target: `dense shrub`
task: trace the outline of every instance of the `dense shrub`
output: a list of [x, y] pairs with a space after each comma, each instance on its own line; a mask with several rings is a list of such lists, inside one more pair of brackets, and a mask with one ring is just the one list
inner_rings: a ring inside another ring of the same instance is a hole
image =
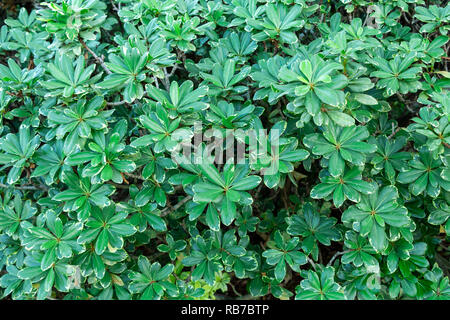
[[[262, 297], [269, 299], [449, 299], [450, 155], [448, 44], [450, 6], [442, 1], [406, 0], [365, 1], [279, 0], [53, 0], [45, 1], [2, 1], [0, 40], [0, 189], [0, 295], [8, 299], [209, 299]], [[192, 152], [180, 156], [180, 149], [192, 141]]]

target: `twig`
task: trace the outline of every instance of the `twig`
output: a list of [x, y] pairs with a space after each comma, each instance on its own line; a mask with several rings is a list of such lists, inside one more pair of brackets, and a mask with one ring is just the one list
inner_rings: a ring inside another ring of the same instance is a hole
[[83, 38], [79, 37], [79, 40], [82, 45], [94, 58], [97, 62], [97, 63], [101, 65], [101, 66], [107, 74], [113, 74], [105, 64], [102, 58], [101, 58], [90, 49], [82, 39]]
[[334, 261], [338, 256], [342, 255], [351, 251], [352, 250], [346, 250], [344, 251], [335, 253], [335, 254], [331, 259], [327, 265], [327, 266], [331, 266]]
[[396, 95], [398, 99], [402, 102], [406, 104], [406, 100], [403, 98], [399, 92], [396, 92]]
[[154, 75], [153, 77], [156, 88], [160, 89], [159, 88], [159, 85], [158, 80]]
[[317, 271], [317, 268], [315, 263], [310, 257], [306, 257], [308, 262], [310, 263], [315, 271]]
[[399, 130], [400, 132], [400, 127], [399, 127], [395, 129], [394, 130], [395, 126], [394, 128], [394, 124], [393, 122], [391, 123], [392, 127], [392, 131], [391, 135], [388, 136], [388, 139], [391, 139], [394, 135], [395, 137], [395, 135]]
[[168, 73], [168, 77], [169, 77], [173, 76], [175, 72], [179, 67], [178, 65], [174, 65], [170, 73]]
[[238, 297], [242, 297], [242, 293], [241, 295], [236, 289], [234, 285], [230, 282], [231, 283], [228, 283], [231, 287], [233, 291]]
[[129, 104], [126, 101], [122, 100], [123, 101], [113, 102], [107, 102], [106, 105], [109, 106], [119, 106], [125, 104]]
[[140, 180], [146, 180], [145, 178], [139, 175], [137, 175], [130, 173], [123, 172], [123, 174], [132, 178]]
[[3, 188], [9, 188], [11, 187], [18, 190], [42, 190], [47, 191], [48, 189], [47, 187], [42, 185], [38, 186], [32, 185], [33, 186], [25, 185], [21, 186], [7, 185], [0, 183], [0, 187]]
[[118, 12], [119, 10], [119, 8], [115, 5], [114, 0], [110, 0], [112, 6], [114, 10], [114, 11]]
[[112, 185], [119, 189], [129, 189], [129, 185], [124, 185], [115, 183], [111, 181], [107, 181], [109, 182], [105, 182]]
[[180, 201], [174, 206], [171, 208], [167, 208], [161, 211], [161, 217], [163, 217], [170, 214], [171, 213], [177, 210], [183, 205], [187, 202], [191, 200], [192, 198], [193, 197], [188, 195]]
[[163, 83], [165, 87], [166, 91], [169, 91], [170, 90], [170, 86], [169, 75], [167, 72], [166, 68], [163, 68], [164, 76]]

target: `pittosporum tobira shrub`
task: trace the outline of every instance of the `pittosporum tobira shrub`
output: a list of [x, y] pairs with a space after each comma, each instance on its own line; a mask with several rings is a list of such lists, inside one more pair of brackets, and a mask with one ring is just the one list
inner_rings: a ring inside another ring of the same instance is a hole
[[0, 295], [6, 299], [221, 299], [226, 298], [303, 299], [449, 299], [450, 171], [450, 106], [449, 39], [450, 5], [442, 1], [406, 0], [401, 1], [243, 0], [38, 0], [2, 2], [0, 30]]

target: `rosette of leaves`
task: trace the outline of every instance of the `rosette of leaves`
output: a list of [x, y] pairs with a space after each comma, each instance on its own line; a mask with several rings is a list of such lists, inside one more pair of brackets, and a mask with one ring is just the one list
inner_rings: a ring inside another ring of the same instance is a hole
[[136, 148], [150, 146], [148, 145], [153, 145], [154, 152], [159, 153], [166, 151], [174, 151], [179, 145], [181, 141], [190, 139], [193, 135], [193, 133], [190, 128], [180, 127], [182, 117], [177, 117], [174, 119], [170, 119], [169, 112], [162, 104], [158, 103], [155, 111], [151, 111], [148, 115], [144, 114], [139, 117], [140, 124], [145, 128], [150, 131], [150, 134], [139, 137], [131, 142], [131, 146]]
[[[387, 266], [390, 273], [395, 272], [399, 266], [399, 262], [401, 266], [402, 265], [401, 261], [407, 260], [411, 258], [411, 252], [415, 246], [423, 246], [427, 247], [425, 243], [415, 243], [414, 245], [404, 239], [400, 239], [394, 242], [390, 242], [386, 250], [387, 258], [386, 257], [387, 262]], [[423, 257], [420, 257], [421, 259], [423, 261]]]
[[44, 26], [47, 32], [54, 35], [55, 37], [67, 51], [71, 51], [76, 55], [81, 55], [81, 44], [76, 40], [80, 38], [84, 40], [96, 40], [101, 28], [108, 29], [109, 25], [116, 19], [108, 18], [105, 13], [106, 5], [104, 2], [97, 0], [64, 0], [60, 3], [51, 2], [47, 3], [42, 3], [46, 6], [37, 11], [38, 16], [37, 19], [44, 22]]
[[347, 251], [342, 255], [341, 260], [342, 264], [347, 264], [351, 263], [356, 267], [360, 267], [364, 265], [365, 269], [370, 269], [375, 268], [379, 270], [379, 262], [375, 256], [376, 252], [371, 245], [366, 237], [361, 236], [360, 234], [352, 230], [348, 230], [345, 234], [344, 244]]
[[83, 98], [65, 108], [54, 108], [47, 114], [50, 127], [54, 129], [49, 130], [46, 136], [49, 140], [55, 135], [57, 139], [64, 139], [64, 152], [67, 154], [74, 150], [77, 145], [82, 146], [86, 143], [86, 139], [91, 138], [93, 133], [97, 130], [104, 130], [107, 126], [109, 117], [113, 114], [114, 110], [102, 110], [104, 103], [103, 97], [97, 96], [88, 102]]
[[347, 32], [346, 36], [350, 39], [355, 40], [359, 40], [365, 42], [365, 44], [370, 44], [378, 47], [379, 43], [376, 38], [372, 38], [371, 36], [380, 34], [380, 31], [372, 26], [364, 25], [363, 21], [359, 18], [356, 18], [351, 20], [350, 24], [344, 23], [340, 23], [340, 27]]
[[303, 205], [302, 214], [295, 214], [285, 219], [288, 225], [286, 230], [289, 235], [296, 236], [303, 236], [301, 246], [305, 253], [312, 254], [313, 258], [317, 261], [319, 252], [318, 244], [320, 243], [327, 246], [331, 245], [331, 241], [338, 241], [341, 239], [341, 235], [336, 227], [337, 219], [333, 217], [329, 217], [322, 215], [313, 208], [312, 204], [308, 202]]
[[335, 282], [335, 271], [333, 267], [327, 267], [322, 270], [318, 272], [312, 271], [305, 272], [304, 279], [300, 283], [300, 285], [296, 287], [296, 293], [295, 300], [347, 300], [340, 285]]
[[[342, 69], [342, 65], [335, 62], [323, 60], [319, 57], [315, 55], [310, 58], [303, 60], [297, 59], [290, 63], [289, 67], [286, 65], [280, 68], [278, 76], [285, 84], [275, 86], [297, 99], [292, 101], [295, 104], [303, 104], [309, 114], [313, 117], [318, 115], [323, 104], [342, 108], [345, 103], [345, 93], [339, 89], [344, 88], [347, 84], [347, 78], [341, 74], [336, 74], [336, 70]], [[327, 115], [333, 119], [333, 115], [338, 122], [341, 117], [348, 118], [339, 111]]]
[[5, 234], [0, 236], [0, 247], [2, 248], [2, 252], [0, 256], [1, 265], [6, 266], [7, 260], [9, 264], [14, 264], [18, 268], [22, 268], [24, 265], [24, 261], [25, 257], [28, 252], [21, 243], [19, 239], [15, 240], [7, 235]]
[[30, 279], [23, 279], [19, 278], [18, 274], [20, 270], [14, 265], [9, 265], [5, 267], [6, 272], [0, 279], [0, 284], [4, 289], [2, 297], [11, 296], [14, 300], [19, 299], [23, 296], [30, 295], [33, 289]]
[[258, 267], [258, 262], [255, 257], [253, 252], [246, 249], [249, 244], [249, 237], [243, 237], [238, 241], [234, 230], [230, 230], [224, 233], [220, 231], [214, 233], [215, 240], [215, 246], [221, 251], [221, 257], [225, 271], [230, 272], [234, 272], [237, 278], [242, 279], [248, 274], [253, 271]]
[[389, 294], [392, 299], [400, 297], [398, 296], [410, 297], [417, 296], [419, 299], [423, 299], [425, 294], [429, 289], [430, 284], [424, 279], [423, 268], [427, 268], [429, 264], [428, 260], [424, 257], [427, 247], [426, 243], [419, 243], [414, 244], [413, 248], [409, 253], [411, 258], [404, 260], [399, 259], [398, 268], [392, 275], [392, 280], [389, 287]]
[[236, 85], [242, 81], [250, 74], [251, 68], [248, 66], [242, 67], [236, 74], [236, 60], [232, 59], [227, 59], [223, 64], [215, 63], [212, 68], [212, 73], [200, 72], [200, 76], [209, 86], [208, 94], [212, 96], [216, 96], [227, 97], [228, 99], [241, 100], [245, 100], [242, 96], [246, 89], [246, 87], [242, 85]]
[[355, 202], [361, 201], [361, 195], [370, 194], [375, 191], [375, 187], [373, 183], [370, 183], [362, 179], [362, 175], [358, 167], [353, 167], [353, 168], [345, 171], [343, 175], [337, 177], [333, 177], [325, 170], [321, 171], [320, 175], [321, 183], [314, 186], [310, 193], [311, 198], [315, 199], [326, 198], [331, 198], [336, 207], [340, 207], [346, 199]]
[[205, 296], [206, 293], [204, 288], [199, 287], [195, 287], [194, 284], [183, 282], [185, 281], [176, 281], [176, 286], [178, 290], [178, 294], [172, 298], [173, 297], [169, 297], [169, 299], [180, 300], [192, 300], [197, 298], [200, 299]]
[[7, 184], [15, 184], [19, 179], [24, 169], [30, 167], [33, 162], [33, 155], [40, 145], [41, 143], [39, 135], [34, 135], [31, 129], [26, 126], [21, 126], [17, 134], [8, 133], [8, 134], [0, 140], [0, 164], [2, 164], [1, 170], [4, 170], [10, 167], [7, 178]]
[[115, 188], [110, 184], [91, 184], [90, 179], [81, 177], [73, 172], [67, 171], [62, 174], [62, 182], [68, 186], [68, 189], [60, 192], [53, 196], [52, 200], [64, 202], [63, 210], [68, 212], [77, 211], [77, 219], [83, 221], [89, 217], [94, 206], [105, 207], [110, 205], [111, 203], [109, 196], [114, 193]]
[[259, 143], [253, 147], [249, 145], [250, 157], [255, 157], [255, 163], [251, 166], [256, 170], [261, 170], [264, 177], [264, 184], [269, 188], [274, 188], [278, 186], [283, 186], [287, 175], [293, 180], [292, 173], [294, 170], [294, 164], [304, 160], [308, 158], [309, 152], [303, 149], [298, 148], [298, 140], [293, 137], [286, 138], [282, 137], [287, 127], [287, 122], [281, 121], [275, 124], [270, 130], [268, 135], [262, 134], [255, 134], [254, 138]]
[[358, 232], [362, 237], [368, 237], [370, 243], [377, 252], [384, 252], [388, 244], [388, 239], [386, 233], [387, 226], [400, 227], [408, 226], [411, 222], [406, 208], [398, 204], [397, 200], [399, 196], [397, 189], [393, 186], [386, 186], [382, 188], [377, 187], [373, 193], [368, 195], [363, 195], [358, 203], [349, 207], [342, 215], [342, 221], [345, 223], [352, 223], [353, 229]]
[[433, 159], [433, 153], [429, 151], [426, 147], [422, 147], [419, 153], [415, 155], [413, 159], [408, 162], [408, 166], [404, 171], [400, 172], [397, 178], [397, 182], [403, 184], [408, 184], [410, 192], [415, 196], [423, 193], [432, 197], [435, 198], [440, 194], [441, 188], [446, 191], [450, 191], [450, 182], [447, 176], [443, 175], [442, 161], [439, 159]]
[[174, 240], [174, 238], [168, 233], [166, 236], [166, 243], [167, 244], [163, 243], [157, 246], [158, 251], [168, 253], [169, 256], [172, 261], [175, 260], [178, 255], [178, 252], [183, 252], [187, 245], [186, 241], [179, 239], [181, 240]]
[[[168, 175], [168, 171], [171, 169], [177, 169], [177, 164], [173, 160], [167, 157], [162, 153], [157, 154], [152, 152], [152, 150], [144, 147], [139, 149], [139, 158], [134, 160], [137, 168], [143, 167], [142, 172], [142, 177], [145, 179], [150, 179], [152, 176], [156, 182], [161, 183], [165, 180]], [[169, 177], [172, 178], [172, 176]]]
[[[249, 175], [250, 170], [248, 164], [236, 165], [230, 162], [224, 165], [222, 175], [213, 164], [206, 164], [200, 165], [201, 172], [205, 178], [204, 182], [199, 182], [192, 187], [194, 192], [193, 201], [199, 203], [210, 203], [208, 210], [217, 210], [212, 207], [211, 203], [215, 204], [220, 210], [220, 219], [224, 225], [230, 225], [236, 217], [236, 207], [237, 203], [245, 204], [249, 204], [253, 202], [252, 196], [247, 191], [253, 189], [259, 185], [261, 181], [261, 177], [254, 175]], [[215, 211], [211, 213], [211, 222], [208, 224], [216, 229], [219, 225], [218, 213]]]
[[163, 182], [159, 182], [152, 178], [151, 178], [143, 182], [142, 186], [139, 192], [136, 196], [135, 200], [137, 200], [139, 206], [144, 206], [150, 202], [156, 202], [160, 207], [165, 207], [167, 202], [167, 194], [170, 194], [174, 192], [173, 186], [169, 183], [167, 177]]
[[369, 133], [366, 127], [361, 126], [345, 127], [334, 126], [331, 122], [322, 133], [307, 135], [304, 139], [304, 144], [310, 148], [313, 154], [322, 156], [328, 160], [328, 172], [334, 177], [342, 175], [344, 171], [346, 161], [357, 166], [363, 166], [366, 160], [366, 155], [375, 152], [377, 149], [376, 145], [372, 145], [363, 141], [369, 137]]
[[40, 102], [45, 106], [50, 101], [44, 102], [39, 99], [35, 102], [29, 97], [23, 97], [23, 103], [20, 107], [14, 108], [9, 111], [5, 114], [5, 119], [12, 120], [15, 118], [26, 118], [21, 124], [21, 126], [26, 126], [30, 127], [35, 128], [39, 127], [41, 120], [39, 115], [40, 111]]
[[44, 253], [39, 251], [34, 251], [25, 257], [25, 267], [17, 273], [17, 277], [25, 282], [30, 281], [33, 285], [32, 291], [38, 300], [43, 300], [50, 296], [54, 287], [61, 292], [69, 292], [70, 282], [69, 278], [74, 274], [74, 269], [70, 267], [69, 260], [67, 259], [59, 259], [46, 270], [44, 272], [41, 268], [42, 261], [44, 257]]
[[121, 142], [125, 135], [127, 129], [125, 120], [118, 122], [112, 131], [105, 135], [103, 132], [98, 131], [93, 133], [93, 141], [88, 144], [90, 151], [75, 152], [68, 157], [66, 163], [70, 165], [80, 165], [90, 161], [88, 165], [84, 166], [81, 172], [83, 177], [91, 177], [91, 182], [94, 183], [111, 180], [117, 183], [122, 183], [124, 179], [123, 173], [133, 172], [136, 168], [135, 163], [130, 158], [135, 151], [130, 147]]
[[450, 129], [449, 120], [447, 115], [440, 115], [434, 108], [424, 107], [419, 110], [419, 117], [412, 118], [413, 123], [408, 126], [408, 129], [413, 135], [418, 134], [422, 135], [426, 137], [426, 142], [424, 145], [432, 152], [434, 156], [440, 154], [444, 153], [445, 149], [450, 144]]
[[142, 98], [144, 94], [144, 87], [142, 83], [146, 78], [146, 65], [148, 61], [148, 52], [140, 52], [138, 48], [127, 46], [121, 46], [120, 56], [112, 53], [108, 57], [109, 61], [104, 63], [110, 71], [103, 81], [96, 85], [101, 89], [112, 90], [112, 92], [119, 90], [122, 90], [122, 94], [125, 102], [130, 103]]
[[377, 24], [381, 26], [392, 27], [396, 25], [399, 18], [400, 18], [401, 14], [400, 10], [391, 4], [381, 4], [373, 6], [374, 12], [370, 16], [375, 18], [376, 25]]
[[256, 50], [258, 46], [257, 46], [256, 42], [251, 39], [251, 34], [247, 32], [231, 32], [228, 37], [219, 40], [220, 45], [224, 47], [229, 51], [229, 55], [233, 58], [239, 58], [240, 62], [244, 62], [248, 60], [250, 55]]
[[43, 87], [47, 89], [46, 97], [60, 97], [64, 100], [71, 100], [75, 95], [81, 97], [90, 92], [92, 85], [99, 81], [103, 73], [99, 73], [93, 77], [91, 76], [95, 69], [96, 65], [92, 64], [86, 67], [86, 63], [83, 56], [79, 56], [75, 61], [65, 55], [60, 55], [56, 57], [54, 62], [48, 64], [46, 69], [49, 74], [49, 79], [39, 82]]
[[46, 144], [36, 151], [34, 158], [36, 166], [31, 175], [31, 177], [42, 177], [47, 185], [50, 185], [54, 183], [62, 180], [62, 175], [64, 171], [70, 171], [71, 167], [67, 164], [65, 162], [67, 158], [66, 154], [64, 152], [64, 143], [62, 140], [58, 140], [53, 144]]
[[[410, 51], [416, 51], [418, 56], [422, 62], [428, 64], [432, 64], [434, 60], [438, 60], [445, 55], [445, 51], [441, 48], [449, 41], [448, 36], [439, 36], [431, 41], [428, 39], [424, 38], [420, 35], [414, 34], [408, 42], [404, 42], [399, 45], [395, 45], [395, 48], [403, 52], [407, 53]], [[424, 73], [424, 76], [429, 74]]]
[[244, 27], [247, 32], [253, 31], [253, 27], [248, 23], [252, 19], [256, 19], [264, 13], [265, 9], [263, 6], [257, 6], [257, 0], [249, 0], [248, 2], [240, 0], [235, 0], [232, 2], [233, 6], [233, 14], [235, 15], [234, 19], [230, 23], [231, 26], [240, 26], [244, 24], [243, 28]]
[[30, 220], [37, 212], [37, 208], [33, 206], [31, 200], [23, 200], [22, 194], [18, 193], [14, 194], [14, 199], [11, 200], [12, 194], [7, 191], [4, 196], [3, 203], [0, 208], [0, 230], [6, 234], [14, 239], [18, 239], [22, 237], [25, 230], [27, 226], [25, 222]]
[[285, 91], [277, 88], [276, 85], [281, 83], [281, 79], [279, 78], [280, 70], [286, 63], [286, 58], [276, 55], [270, 58], [259, 60], [257, 64], [252, 67], [253, 71], [250, 75], [252, 79], [258, 83], [259, 90], [254, 93], [253, 100], [261, 100], [267, 98], [269, 104], [273, 104], [282, 96], [287, 93]]
[[283, 281], [286, 275], [286, 264], [288, 264], [293, 271], [300, 272], [300, 266], [306, 264], [307, 260], [307, 256], [299, 250], [300, 248], [300, 241], [298, 237], [288, 237], [284, 238], [281, 233], [277, 230], [274, 235], [274, 241], [269, 246], [270, 249], [265, 250], [262, 254], [268, 264], [275, 267], [274, 274], [277, 281]]
[[[110, 274], [107, 271], [107, 267], [109, 268], [117, 266], [120, 267], [118, 271], [122, 271], [124, 265], [120, 263], [129, 257], [126, 251], [122, 249], [107, 249], [101, 254], [97, 254], [95, 250], [95, 243], [91, 243], [86, 246], [86, 250], [80, 254], [76, 255], [73, 259], [73, 263], [79, 266], [81, 275], [84, 277], [89, 277], [95, 281], [101, 281], [100, 286], [104, 286], [104, 283], [112, 279]], [[113, 276], [116, 280], [118, 278]]]
[[194, 86], [192, 81], [188, 80], [179, 85], [177, 81], [172, 82], [168, 91], [163, 90], [151, 85], [146, 86], [146, 90], [150, 97], [157, 102], [160, 102], [166, 108], [170, 110], [174, 110], [178, 113], [189, 113], [202, 111], [208, 108], [208, 103], [204, 102], [202, 98], [208, 93], [208, 86], [201, 86], [194, 90]]
[[260, 219], [259, 218], [252, 215], [252, 211], [251, 206], [244, 206], [240, 214], [239, 212], [235, 222], [236, 226], [238, 226], [238, 233], [240, 237], [242, 237], [246, 236], [248, 232], [255, 232], [257, 226], [260, 221]]
[[292, 44], [298, 42], [298, 38], [295, 32], [305, 24], [305, 20], [301, 19], [299, 16], [304, 6], [296, 4], [292, 6], [288, 6], [282, 3], [268, 3], [265, 7], [265, 13], [266, 15], [262, 20], [258, 19], [249, 19], [248, 24], [257, 30], [262, 30], [252, 36], [253, 40], [257, 41], [274, 40], [283, 43]]
[[[49, 49], [48, 50], [49, 43], [45, 41], [49, 35], [45, 32], [29, 32], [22, 30], [18, 28], [14, 28], [10, 30], [10, 35], [11, 37], [8, 42], [4, 43], [3, 47], [8, 50], [13, 50], [18, 52], [20, 62], [23, 63], [28, 60], [32, 59], [32, 57], [40, 57], [48, 53]], [[31, 14], [35, 13], [33, 10]]]
[[116, 207], [112, 205], [101, 209], [95, 206], [93, 206], [88, 219], [85, 223], [84, 228], [77, 240], [78, 243], [86, 245], [94, 244], [94, 249], [97, 254], [100, 255], [108, 248], [113, 251], [116, 249], [121, 249], [124, 244], [124, 237], [130, 236], [134, 234], [136, 230], [127, 219], [128, 217], [128, 213], [124, 211], [120, 212], [116, 212]]
[[[255, 115], [261, 114], [263, 110], [251, 104], [245, 104], [241, 106], [237, 103], [228, 103], [224, 100], [220, 100], [217, 104], [213, 103], [209, 105], [209, 109], [205, 112], [205, 119], [210, 122], [211, 122], [215, 129], [219, 129], [223, 128], [230, 129], [236, 129], [240, 128], [244, 129], [250, 127], [253, 119], [255, 119]], [[226, 131], [221, 134], [224, 138], [226, 134]]]
[[179, 19], [174, 19], [173, 15], [166, 15], [166, 19], [162, 25], [163, 27], [161, 34], [172, 46], [176, 46], [180, 50], [185, 52], [188, 51], [196, 51], [196, 46], [192, 43], [197, 37], [197, 35], [203, 33], [199, 30], [201, 30], [200, 21], [199, 17], [195, 16], [191, 18], [188, 16], [183, 17]]
[[57, 261], [66, 258], [70, 258], [75, 254], [84, 251], [84, 249], [77, 241], [78, 237], [84, 225], [80, 222], [71, 222], [65, 223], [52, 211], [50, 210], [45, 213], [45, 226], [28, 226], [23, 241], [24, 246], [28, 250], [39, 249], [45, 252], [42, 258], [40, 266], [42, 271], [45, 271], [52, 267]]
[[450, 299], [450, 290], [449, 279], [446, 275], [445, 278], [442, 271], [436, 263], [432, 269], [426, 272], [425, 276], [424, 276], [426, 280], [430, 281], [431, 285], [430, 286], [431, 292], [426, 296], [427, 300], [446, 300]]
[[166, 223], [162, 217], [160, 217], [160, 212], [157, 208], [157, 204], [153, 202], [149, 202], [149, 188], [142, 188], [140, 191], [135, 185], [131, 185], [129, 189], [130, 197], [131, 199], [127, 202], [123, 202], [116, 205], [121, 211], [125, 211], [131, 214], [130, 221], [136, 228], [139, 232], [143, 232], [147, 230], [149, 224], [154, 230], [162, 232], [167, 230], [167, 226]]
[[422, 70], [421, 66], [414, 64], [416, 57], [416, 53], [412, 52], [404, 57], [398, 55], [393, 59], [389, 60], [389, 61], [380, 57], [375, 57], [370, 60], [372, 64], [376, 66], [377, 70], [372, 72], [369, 76], [380, 78], [377, 82], [377, 88], [384, 89], [385, 87], [384, 95], [388, 97], [398, 92], [404, 94], [411, 92], [417, 92], [417, 90], [421, 88], [420, 78], [419, 74]]
[[221, 263], [220, 255], [220, 250], [214, 247], [214, 240], [210, 238], [205, 239], [199, 235], [190, 239], [190, 254], [185, 257], [182, 261], [183, 266], [193, 266], [195, 267], [191, 275], [193, 280], [196, 281], [203, 278], [209, 285], [213, 285], [215, 280], [215, 274], [223, 270], [223, 266]]
[[378, 300], [380, 296], [382, 297], [380, 293], [381, 289], [380, 283], [376, 280], [379, 273], [376, 268], [370, 269], [364, 267], [356, 268], [349, 265], [345, 265], [343, 270], [338, 270], [336, 277], [340, 280], [345, 282], [341, 285], [344, 287], [344, 294], [348, 300]]
[[450, 8], [448, 4], [444, 7], [440, 7], [435, 5], [430, 5], [428, 8], [420, 6], [415, 8], [415, 13], [414, 17], [421, 21], [426, 23], [420, 27], [420, 32], [425, 33], [430, 33], [438, 29], [442, 35], [447, 35], [449, 28], [448, 24], [450, 20]]
[[[348, 63], [354, 60], [357, 60], [359, 52], [372, 46], [358, 39], [354, 40], [347, 41], [347, 30], [343, 30], [336, 33], [325, 43], [329, 48], [330, 54], [338, 56], [340, 62], [343, 66], [343, 73], [347, 75], [348, 73]], [[357, 28], [357, 24], [361, 25], [362, 23], [360, 19], [353, 19], [352, 22], [352, 27]]]
[[37, 15], [36, 11], [32, 10], [34, 11], [28, 13], [27, 9], [23, 7], [19, 10], [19, 14], [17, 15], [17, 19], [9, 18], [5, 19], [5, 24], [11, 28], [15, 28], [26, 31], [32, 31], [34, 28], [38, 23], [37, 18], [36, 20]]
[[151, 264], [145, 256], [139, 256], [138, 263], [139, 272], [132, 271], [128, 274], [131, 281], [129, 285], [129, 289], [131, 293], [140, 293], [140, 300], [159, 300], [164, 294], [166, 292], [172, 296], [178, 294], [176, 285], [166, 280], [175, 268], [172, 264], [166, 264], [163, 268], [157, 261]]
[[395, 139], [389, 139], [383, 135], [376, 138], [371, 137], [368, 142], [377, 145], [377, 149], [370, 162], [375, 166], [372, 170], [373, 173], [384, 172], [385, 177], [391, 182], [395, 182], [396, 173], [407, 169], [407, 161], [411, 159], [410, 153], [400, 151], [405, 147], [407, 139], [402, 135]]
[[41, 65], [39, 65], [32, 69], [25, 68], [21, 68], [13, 59], [9, 58], [7, 61], [7, 66], [0, 64], [0, 78], [3, 82], [2, 87], [13, 91], [18, 93], [12, 95], [20, 97], [31, 92], [33, 87], [35, 86], [40, 76], [43, 74], [44, 70]]

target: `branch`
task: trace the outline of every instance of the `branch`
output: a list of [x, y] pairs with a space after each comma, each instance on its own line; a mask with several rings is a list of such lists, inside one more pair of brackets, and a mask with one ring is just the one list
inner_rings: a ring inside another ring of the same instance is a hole
[[101, 58], [90, 49], [82, 39], [83, 38], [79, 37], [79, 40], [83, 47], [94, 57], [98, 64], [102, 65], [101, 66], [108, 75], [113, 73], [109, 70], [109, 69], [105, 64], [102, 58]]
[[167, 72], [166, 68], [163, 68], [164, 75], [163, 84], [165, 87], [166, 91], [170, 91], [170, 87], [169, 74]]
[[113, 102], [107, 102], [106, 105], [109, 106], [121, 106], [119, 105], [129, 104], [126, 101], [122, 100], [123, 101]]
[[132, 178], [134, 178], [140, 180], [146, 180], [145, 178], [139, 175], [137, 175], [130, 173], [123, 172], [123, 174]]
[[112, 6], [114, 10], [114, 11], [118, 12], [119, 10], [119, 9], [115, 4], [113, 0], [110, 0]]
[[42, 185], [38, 186], [32, 185], [25, 185], [21, 186], [7, 185], [0, 183], [0, 187], [3, 188], [11, 188], [11, 187], [18, 190], [40, 190], [47, 191], [48, 189], [46, 186]]
[[317, 271], [317, 268], [315, 263], [310, 257], [306, 257], [308, 262], [310, 263], [315, 271]]
[[344, 251], [335, 253], [335, 254], [331, 259], [327, 265], [327, 266], [331, 266], [334, 261], [338, 256], [342, 255], [351, 251], [352, 250], [346, 250]]
[[394, 124], [393, 122], [391, 123], [392, 127], [392, 131], [391, 135], [388, 136], [388, 139], [391, 139], [394, 135], [395, 137], [395, 135], [399, 130], [400, 132], [400, 127], [397, 127], [394, 131]]
[[191, 200], [192, 198], [192, 196], [187, 196], [183, 199], [170, 209], [171, 208], [167, 208], [161, 211], [161, 217], [163, 217], [170, 214], [171, 213], [177, 210], [183, 205], [187, 202]]
[[112, 182], [113, 181], [107, 181], [109, 182], [105, 182], [112, 185], [119, 189], [129, 189], [129, 185], [124, 185]]
[[158, 80], [154, 75], [153, 77], [156, 88], [160, 89], [159, 88], [159, 85]]
[[168, 72], [168, 77], [169, 77], [173, 76], [175, 72], [179, 67], [176, 63], [172, 68], [171, 72], [169, 74]]

